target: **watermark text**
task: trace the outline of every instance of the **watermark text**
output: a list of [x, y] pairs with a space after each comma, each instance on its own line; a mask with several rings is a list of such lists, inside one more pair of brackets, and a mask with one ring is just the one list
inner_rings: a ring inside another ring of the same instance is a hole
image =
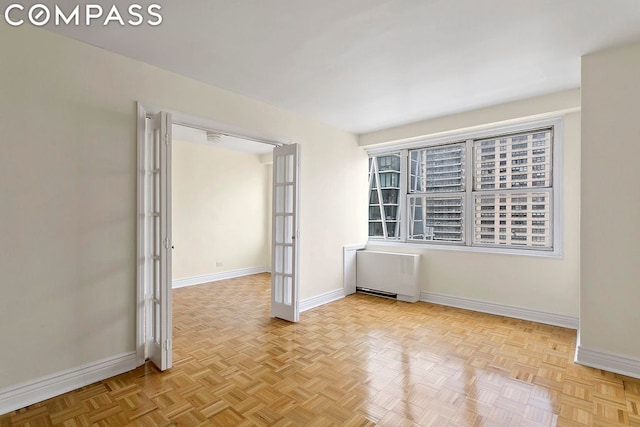
[[160, 4], [150, 4], [146, 5], [134, 4], [120, 7], [114, 4], [109, 7], [98, 4], [89, 4], [77, 5], [73, 8], [63, 9], [57, 5], [50, 6], [40, 3], [28, 6], [18, 3], [11, 3], [4, 9], [4, 19], [9, 25], [17, 27], [28, 23], [35, 26], [40, 27], [51, 23], [56, 26], [85, 26], [98, 25], [107, 26], [111, 24], [122, 26], [139, 26], [144, 24], [152, 26], [159, 26], [163, 21]]

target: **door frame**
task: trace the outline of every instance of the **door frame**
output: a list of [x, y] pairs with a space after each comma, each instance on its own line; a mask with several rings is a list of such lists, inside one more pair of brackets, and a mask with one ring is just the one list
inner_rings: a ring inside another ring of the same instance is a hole
[[[146, 318], [147, 314], [145, 296], [145, 246], [144, 242], [145, 234], [145, 214], [144, 210], [146, 194], [144, 171], [146, 128], [146, 118], [162, 111], [170, 113], [174, 124], [182, 125], [204, 130], [208, 130], [278, 146], [292, 144], [291, 140], [285, 137], [269, 135], [225, 123], [191, 115], [170, 109], [155, 106], [138, 101], [136, 106], [137, 140], [136, 185], [136, 281], [136, 362], [138, 367], [146, 363]], [[172, 281], [168, 280], [168, 286], [172, 287]], [[167, 155], [172, 157], [171, 150]]]

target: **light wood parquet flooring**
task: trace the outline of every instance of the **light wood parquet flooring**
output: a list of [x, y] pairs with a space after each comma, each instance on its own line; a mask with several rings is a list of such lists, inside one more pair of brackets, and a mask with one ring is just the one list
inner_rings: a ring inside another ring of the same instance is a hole
[[576, 331], [425, 303], [411, 304], [357, 294], [303, 313], [297, 325], [269, 317], [269, 274], [263, 274], [174, 290], [174, 368], [160, 373], [151, 364], [0, 417], [0, 426], [108, 426], [131, 425], [152, 426], [243, 425], [310, 426], [549, 426], [553, 425], [640, 426], [640, 380], [573, 364]]

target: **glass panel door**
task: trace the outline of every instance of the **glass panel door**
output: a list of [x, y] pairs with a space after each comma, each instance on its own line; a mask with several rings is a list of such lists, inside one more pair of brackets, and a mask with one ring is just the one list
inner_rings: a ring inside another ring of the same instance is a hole
[[272, 270], [271, 315], [288, 321], [297, 322], [299, 318], [298, 299], [298, 214], [299, 190], [298, 186], [299, 168], [299, 156], [300, 148], [297, 143], [274, 148], [273, 155], [274, 160], [273, 181], [273, 226], [272, 247], [273, 251]]

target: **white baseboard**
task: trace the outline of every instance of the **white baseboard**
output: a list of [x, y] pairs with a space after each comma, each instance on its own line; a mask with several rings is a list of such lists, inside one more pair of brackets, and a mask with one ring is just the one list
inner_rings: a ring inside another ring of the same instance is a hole
[[638, 359], [588, 348], [578, 344], [576, 349], [575, 358], [575, 363], [620, 374], [631, 377], [640, 379], [640, 359]]
[[306, 299], [300, 301], [299, 307], [299, 311], [301, 312], [338, 300], [344, 298], [345, 294], [344, 289], [339, 289]]
[[43, 377], [24, 383], [6, 388], [0, 390], [0, 415], [4, 414], [85, 386], [104, 379], [132, 370], [136, 368], [136, 352], [131, 352], [90, 363], [80, 367], [64, 371]]
[[579, 321], [578, 317], [552, 313], [518, 307], [510, 306], [465, 298], [432, 293], [421, 291], [420, 300], [426, 302], [465, 309], [508, 317], [526, 320], [563, 327], [571, 329], [578, 329]]
[[191, 277], [173, 280], [172, 285], [173, 289], [207, 283], [222, 280], [240, 277], [250, 275], [268, 272], [271, 270], [267, 267], [262, 266], [260, 267], [254, 267], [234, 270]]

